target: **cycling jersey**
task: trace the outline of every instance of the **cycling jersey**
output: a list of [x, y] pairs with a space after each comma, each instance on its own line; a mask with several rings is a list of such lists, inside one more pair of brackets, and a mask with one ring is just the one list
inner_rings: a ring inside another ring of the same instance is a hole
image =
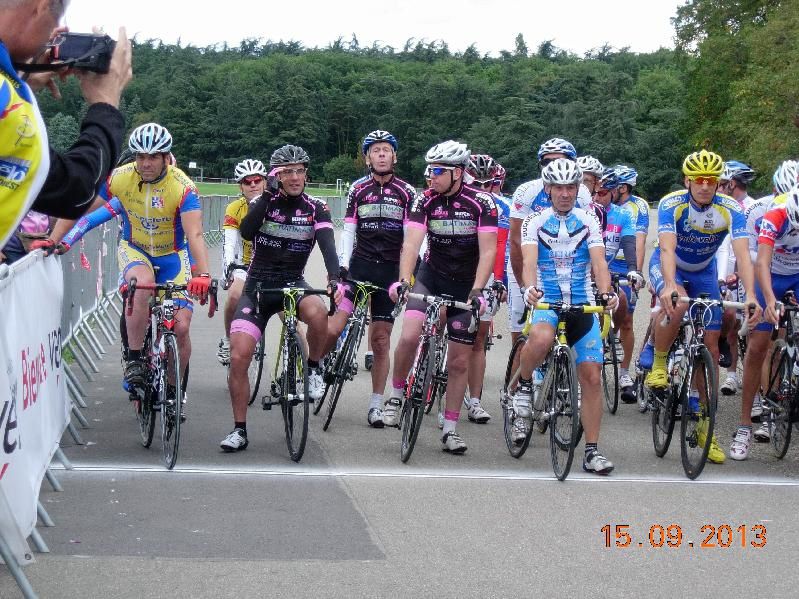
[[[363, 181], [355, 183], [350, 190], [344, 222], [346, 227], [355, 225], [355, 247], [353, 256], [374, 262], [398, 262], [403, 241], [403, 226], [406, 219], [408, 208], [417, 194], [413, 186], [394, 176], [385, 184], [378, 183], [372, 176]], [[348, 248], [343, 248], [342, 254], [346, 256]], [[349, 263], [349, 255], [343, 262]]]
[[675, 255], [677, 267], [685, 271], [696, 272], [704, 269], [712, 262], [723, 240], [729, 232], [733, 240], [746, 237], [746, 222], [743, 212], [736, 201], [716, 194], [708, 206], [700, 207], [694, 203], [688, 190], [672, 192], [661, 200], [658, 207], [658, 233], [674, 233], [677, 237]]
[[774, 199], [770, 207], [761, 220], [758, 241], [761, 244], [773, 246], [773, 254], [771, 266], [771, 272], [778, 275], [799, 275], [799, 229], [792, 226], [787, 214], [785, 203], [785, 194]]
[[757, 254], [758, 240], [762, 218], [769, 208], [774, 198], [774, 194], [770, 194], [761, 198], [752, 201], [745, 210], [745, 213], [750, 256], [753, 262], [756, 260]]
[[[224, 262], [225, 268], [232, 263], [240, 263], [246, 266], [250, 263], [252, 256], [252, 242], [241, 239], [239, 229], [241, 221], [248, 211], [248, 200], [243, 195], [227, 205], [223, 222], [223, 230], [233, 232], [238, 236], [237, 243], [234, 244], [233, 251], [224, 251]], [[229, 250], [228, 245], [226, 242], [223, 250]]]
[[594, 303], [594, 296], [592, 288], [590, 247], [603, 247], [602, 234], [595, 216], [579, 208], [575, 208], [565, 215], [558, 215], [551, 207], [539, 213], [528, 216], [522, 223], [521, 245], [538, 245], [537, 278], [537, 287], [543, 291], [543, 301], [561, 301], [574, 304]]
[[134, 162], [113, 170], [98, 194], [109, 203], [114, 198], [118, 199], [118, 204], [111, 204], [119, 213], [122, 218], [122, 227], [121, 238], [132, 246], [153, 257], [163, 256], [184, 249], [187, 243], [180, 217], [183, 213], [201, 209], [198, 194], [193, 182], [180, 169], [167, 164], [165, 175], [160, 179], [151, 183], [144, 182], [136, 170]]
[[[525, 219], [529, 214], [540, 212], [550, 207], [551, 203], [548, 195], [544, 188], [543, 180], [539, 178], [522, 184], [518, 187], [513, 195], [510, 218]], [[576, 206], [585, 209], [591, 204], [591, 195], [586, 186], [581, 183], [576, 200]]]
[[[311, 197], [304, 193], [296, 197], [289, 197], [281, 191], [276, 193], [265, 193], [252, 204], [240, 227], [242, 237], [253, 242], [253, 255], [248, 272], [248, 280], [296, 281], [301, 278], [310, 254], [321, 232], [328, 229], [333, 256], [324, 255], [329, 276], [338, 276], [338, 262], [336, 258], [331, 214], [325, 201]], [[326, 247], [321, 247], [326, 255]]]
[[452, 196], [446, 196], [428, 189], [416, 196], [409, 210], [406, 225], [426, 230], [428, 237], [428, 249], [424, 260], [436, 274], [457, 281], [474, 281], [479, 260], [478, 233], [492, 233], [496, 235], [498, 214], [492, 195], [467, 185], [462, 185], [460, 191]]
[[[634, 237], [636, 233], [631, 211], [627, 209], [611, 203], [606, 210], [606, 221], [604, 233], [605, 251], [607, 261], [613, 272], [625, 273], [629, 271], [627, 261], [623, 258], [622, 237]], [[618, 255], [622, 255], [622, 259], [618, 260]]]
[[[647, 235], [649, 230], [649, 206], [644, 198], [633, 195], [624, 202], [616, 204], [619, 207], [627, 210], [630, 212], [632, 223], [635, 228], [635, 233], [640, 234]], [[619, 272], [626, 268], [626, 263], [623, 249], [620, 249], [610, 266], [614, 272]]]
[[510, 255], [508, 239], [510, 224], [510, 220], [511, 200], [500, 194], [492, 194], [496, 206], [498, 211], [497, 251], [493, 273], [495, 280], [501, 280], [507, 286], [507, 267]]

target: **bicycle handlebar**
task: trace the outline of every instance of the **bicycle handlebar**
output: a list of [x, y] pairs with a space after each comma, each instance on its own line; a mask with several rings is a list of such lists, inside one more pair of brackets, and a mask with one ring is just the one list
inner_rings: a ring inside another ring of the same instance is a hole
[[[284, 295], [292, 292], [301, 295], [324, 295], [328, 297], [330, 305], [328, 312], [328, 316], [332, 316], [336, 312], [335, 295], [335, 291], [331, 291], [328, 289], [308, 289], [296, 287], [268, 288], [261, 287], [261, 283], [256, 283], [256, 293], [267, 293]], [[260, 301], [257, 301], [258, 306], [260, 306]]]
[[[185, 284], [179, 285], [171, 283], [161, 284], [139, 284], [136, 278], [132, 277], [128, 282], [122, 285], [121, 290], [127, 305], [126, 313], [128, 316], [132, 315], [135, 300], [136, 290], [165, 291], [170, 290], [174, 292], [186, 291], [189, 287]], [[208, 317], [212, 318], [218, 307], [218, 300], [217, 296], [218, 288], [218, 281], [212, 278], [209, 290], [209, 306]]]

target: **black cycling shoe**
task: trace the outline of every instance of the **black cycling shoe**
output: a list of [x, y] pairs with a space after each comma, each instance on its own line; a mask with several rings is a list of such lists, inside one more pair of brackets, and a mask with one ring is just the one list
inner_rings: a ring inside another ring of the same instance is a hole
[[147, 367], [141, 360], [128, 360], [124, 370], [124, 378], [129, 390], [140, 389], [145, 385], [147, 377]]
[[365, 356], [364, 361], [364, 366], [367, 371], [370, 371], [373, 365], [374, 359], [374, 358], [373, 354], [369, 353], [368, 352]]

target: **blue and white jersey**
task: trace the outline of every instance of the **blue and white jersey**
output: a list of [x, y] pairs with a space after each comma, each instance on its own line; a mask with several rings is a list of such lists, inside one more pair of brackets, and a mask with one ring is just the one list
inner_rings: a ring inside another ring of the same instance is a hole
[[746, 220], [743, 211], [737, 202], [725, 196], [715, 195], [711, 203], [705, 207], [699, 207], [692, 201], [688, 190], [681, 190], [670, 194], [661, 199], [658, 206], [658, 234], [671, 233], [677, 236], [676, 253], [676, 266], [684, 271], [695, 272], [703, 270], [712, 262], [724, 239], [729, 233], [733, 241], [740, 238], [746, 238]]
[[[624, 259], [621, 244], [622, 237], [631, 236], [636, 236], [636, 228], [633, 221], [633, 214], [627, 209], [611, 203], [606, 210], [606, 224], [604, 233], [606, 258], [613, 272], [625, 273], [628, 271], [626, 262]], [[621, 261], [617, 258], [621, 255]]]
[[[632, 222], [635, 228], [635, 233], [638, 234], [648, 235], [649, 227], [649, 206], [645, 199], [633, 195], [625, 202], [616, 206], [628, 210], [631, 215]], [[620, 250], [610, 266], [614, 272], [620, 272], [626, 269], [626, 262], [623, 251], [624, 250]]]
[[748, 204], [745, 209], [746, 227], [748, 238], [750, 255], [753, 262], [756, 260], [758, 248], [758, 240], [762, 219], [770, 207], [776, 195], [770, 194], [753, 201]]
[[[543, 180], [539, 178], [534, 180], [523, 183], [517, 188], [513, 195], [511, 209], [510, 218], [524, 219], [530, 214], [540, 212], [550, 207], [551, 203], [548, 195], [544, 188]], [[585, 209], [591, 204], [591, 194], [585, 186], [581, 183], [576, 201], [576, 206]]]
[[495, 193], [492, 195], [498, 210], [498, 228], [509, 230], [510, 226], [511, 199], [501, 194]]
[[594, 296], [591, 283], [591, 261], [589, 249], [593, 247], [604, 247], [600, 226], [595, 216], [577, 207], [564, 216], [556, 214], [551, 207], [539, 213], [528, 216], [522, 224], [521, 245], [538, 245], [537, 286], [544, 292], [543, 301], [561, 301], [574, 304], [594, 303]]

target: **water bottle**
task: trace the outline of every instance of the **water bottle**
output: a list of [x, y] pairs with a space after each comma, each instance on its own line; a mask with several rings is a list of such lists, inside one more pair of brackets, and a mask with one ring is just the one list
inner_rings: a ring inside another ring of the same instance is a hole
[[684, 349], [681, 346], [672, 353], [670, 372], [675, 381], [681, 381], [684, 375], [683, 368], [683, 363]]
[[540, 392], [543, 381], [543, 372], [540, 367], [533, 370], [533, 407], [535, 411], [539, 412], [543, 410], [544, 406], [544, 398]]
[[700, 401], [697, 389], [690, 389], [689, 394], [688, 403], [688, 407], [689, 415], [693, 418], [697, 418], [700, 414]]

